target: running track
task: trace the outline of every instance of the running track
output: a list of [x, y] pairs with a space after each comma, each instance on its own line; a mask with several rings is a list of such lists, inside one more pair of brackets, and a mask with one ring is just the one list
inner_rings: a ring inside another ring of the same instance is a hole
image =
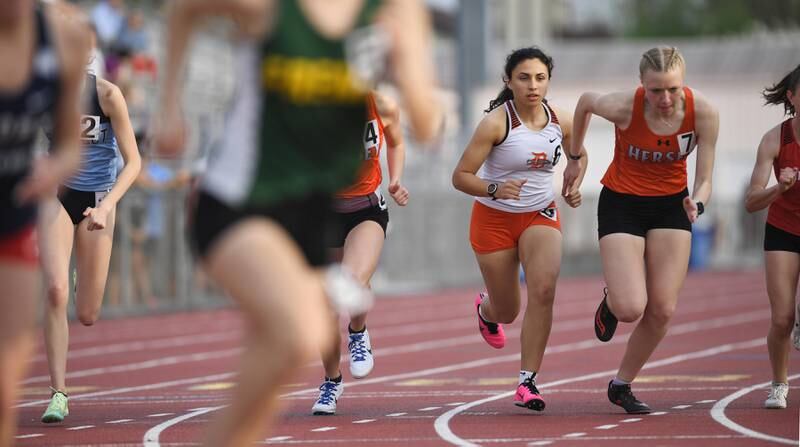
[[[737, 446], [798, 445], [798, 409], [800, 402], [800, 354], [791, 352], [789, 409], [781, 411], [761, 409], [770, 375], [765, 339], [769, 321], [769, 311], [762, 272], [734, 272], [692, 275], [687, 279], [670, 332], [634, 386], [638, 396], [658, 411], [648, 416], [628, 416], [607, 402], [604, 390], [620, 359], [632, 325], [621, 325], [614, 339], [605, 345], [595, 340], [591, 323], [600, 294], [601, 278], [562, 279], [558, 286], [553, 330], [538, 383], [547, 402], [546, 412], [538, 413], [512, 406], [511, 400], [519, 365], [518, 322], [506, 328], [510, 343], [502, 350], [491, 349], [478, 335], [472, 305], [475, 290], [452, 290], [430, 295], [380, 299], [369, 321], [377, 367], [367, 379], [352, 380], [343, 362], [346, 387], [337, 416], [309, 416], [322, 370], [318, 363], [307, 366], [285, 389], [283, 414], [260, 444], [370, 446], [502, 445], [507, 446]], [[63, 424], [45, 425], [37, 422], [46, 403], [48, 379], [42, 347], [36, 353], [20, 407], [18, 446], [177, 446], [196, 445], [209, 419], [223, 406], [235, 378], [240, 320], [234, 311], [212, 311], [98, 322], [91, 329], [73, 325], [68, 379], [71, 414]]]

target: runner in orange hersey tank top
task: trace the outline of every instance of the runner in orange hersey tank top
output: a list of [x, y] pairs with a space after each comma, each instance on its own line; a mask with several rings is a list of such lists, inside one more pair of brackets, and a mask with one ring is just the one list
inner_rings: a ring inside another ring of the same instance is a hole
[[631, 121], [626, 130], [615, 126], [615, 147], [614, 158], [601, 181], [603, 185], [618, 193], [629, 194], [640, 196], [665, 196], [679, 193], [687, 188], [686, 159], [696, 146], [697, 140], [695, 129], [694, 97], [691, 88], [683, 87], [685, 109], [682, 124], [676, 133], [666, 136], [657, 135], [649, 129], [644, 116], [645, 91], [643, 87], [639, 87], [635, 94]]
[[352, 185], [336, 194], [336, 198], [350, 198], [369, 195], [373, 193], [380, 187], [382, 180], [382, 176], [380, 162], [380, 153], [385, 144], [385, 139], [384, 126], [377, 109], [374, 94], [369, 94], [367, 101], [367, 122], [365, 128], [363, 137], [364, 149], [364, 161], [358, 173], [357, 179]]

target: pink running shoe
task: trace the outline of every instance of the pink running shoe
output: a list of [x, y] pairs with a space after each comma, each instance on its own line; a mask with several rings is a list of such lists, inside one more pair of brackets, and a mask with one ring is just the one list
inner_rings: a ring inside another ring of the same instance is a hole
[[514, 404], [519, 407], [522, 407], [537, 411], [543, 411], [545, 407], [545, 403], [535, 384], [530, 378], [521, 383], [518, 387], [514, 397]]
[[488, 322], [481, 317], [479, 311], [481, 303], [486, 296], [483, 292], [476, 297], [475, 302], [476, 312], [478, 312], [478, 324], [480, 333], [488, 344], [494, 348], [499, 349], [504, 347], [506, 338], [501, 324]]

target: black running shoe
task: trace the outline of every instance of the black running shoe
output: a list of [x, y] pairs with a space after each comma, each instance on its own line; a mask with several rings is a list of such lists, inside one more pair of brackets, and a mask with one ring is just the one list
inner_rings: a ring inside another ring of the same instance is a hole
[[613, 380], [609, 382], [608, 389], [608, 397], [610, 402], [623, 408], [629, 414], [648, 414], [652, 412], [652, 409], [644, 403], [638, 400], [632, 393], [630, 385], [613, 385]]
[[608, 289], [604, 287], [604, 297], [595, 314], [594, 323], [595, 334], [600, 341], [607, 342], [611, 340], [615, 332], [618, 322], [617, 318], [613, 315], [608, 306], [606, 301], [607, 299]]

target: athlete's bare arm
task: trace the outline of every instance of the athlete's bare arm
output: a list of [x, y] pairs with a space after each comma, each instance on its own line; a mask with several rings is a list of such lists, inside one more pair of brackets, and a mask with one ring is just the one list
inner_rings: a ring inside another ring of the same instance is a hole
[[766, 208], [797, 181], [797, 169], [785, 168], [779, 173], [779, 182], [771, 187], [766, 188], [773, 171], [773, 164], [779, 153], [780, 147], [781, 124], [770, 130], [763, 136], [759, 145], [757, 155], [745, 201], [745, 206], [748, 212], [754, 212]]
[[408, 203], [409, 195], [408, 191], [401, 183], [404, 170], [405, 154], [405, 150], [400, 123], [400, 117], [399, 108], [396, 102], [390, 98], [377, 92], [373, 92], [377, 109], [382, 121], [387, 142], [387, 165], [389, 173], [389, 180], [388, 191], [398, 205], [404, 206]]
[[[568, 184], [566, 170], [562, 187], [562, 195], [568, 205], [574, 208], [580, 205], [582, 200], [581, 198], [580, 187], [585, 176], [588, 165], [588, 154], [585, 147], [581, 146], [580, 151], [581, 157], [577, 164], [577, 172], [572, 173]], [[556, 114], [559, 118], [559, 124], [562, 130], [562, 152], [569, 161], [568, 153], [572, 143], [573, 133], [573, 123], [571, 115], [561, 108], [553, 107]], [[570, 163], [567, 163], [568, 168]]]
[[254, 31], [261, 23], [265, 27], [275, 5], [275, 0], [171, 0], [166, 24], [167, 40], [163, 80], [160, 87], [159, 108], [159, 115], [154, 123], [157, 145], [163, 155], [176, 155], [185, 149], [186, 142], [185, 127], [181, 111], [183, 69], [191, 35], [198, 24], [209, 16], [227, 16], [236, 22], [240, 29]]
[[45, 16], [53, 32], [53, 43], [57, 52], [59, 64], [62, 68], [62, 84], [53, 126], [53, 150], [50, 156], [37, 160], [29, 177], [18, 186], [16, 193], [18, 201], [26, 202], [52, 193], [56, 186], [72, 174], [80, 162], [80, 91], [84, 78], [84, 65], [89, 53], [89, 31], [85, 17], [77, 8], [59, 2], [45, 3]]
[[711, 105], [705, 97], [695, 90], [695, 125], [698, 140], [695, 179], [692, 194], [692, 201], [707, 203], [711, 195], [712, 189], [712, 174], [719, 128], [719, 114], [715, 107]]
[[97, 208], [89, 208], [83, 214], [89, 218], [88, 230], [103, 229], [107, 224], [107, 217], [137, 177], [141, 167], [141, 160], [133, 129], [131, 124], [125, 99], [117, 86], [98, 77], [97, 82], [98, 97], [101, 109], [109, 118], [117, 140], [120, 151], [125, 163], [123, 168], [117, 178], [115, 185]]
[[[455, 188], [469, 195], [479, 197], [489, 197], [487, 190], [489, 183], [475, 175], [489, 155], [493, 147], [502, 142], [506, 132], [506, 116], [505, 107], [498, 107], [491, 111], [479, 124], [456, 167], [453, 174], [452, 181]], [[499, 199], [518, 199], [521, 188], [526, 180], [510, 180], [498, 186], [495, 196]]]
[[395, 81], [400, 90], [413, 132], [417, 139], [424, 142], [434, 139], [442, 128], [443, 118], [442, 107], [436, 96], [434, 69], [431, 50], [431, 21], [428, 11], [421, 0], [387, 0], [380, 13], [379, 21], [390, 33], [393, 45], [391, 55]]

